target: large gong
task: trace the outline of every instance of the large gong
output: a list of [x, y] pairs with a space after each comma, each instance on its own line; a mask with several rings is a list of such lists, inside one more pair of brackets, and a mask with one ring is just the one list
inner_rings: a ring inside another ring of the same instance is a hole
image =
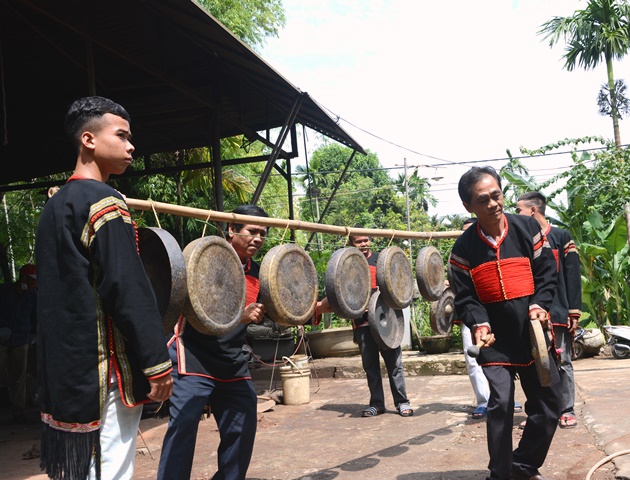
[[161, 315], [165, 333], [170, 333], [180, 317], [187, 297], [186, 274], [186, 268], [183, 253], [175, 238], [168, 232], [160, 228], [150, 227], [140, 227], [138, 231], [138, 249], [147, 275], [149, 279], [156, 297], [158, 308]]
[[411, 263], [403, 250], [397, 246], [391, 246], [382, 250], [378, 255], [376, 273], [377, 284], [381, 293], [382, 300], [390, 307], [394, 309], [403, 309], [410, 305], [413, 300], [414, 286], [414, 281]]
[[317, 303], [318, 285], [317, 271], [311, 258], [300, 246], [293, 244], [285, 244], [272, 247], [264, 257], [260, 265], [259, 277], [260, 287], [260, 298], [266, 309], [268, 316], [278, 324], [286, 326], [301, 325], [307, 322], [313, 315]]
[[361, 317], [367, 308], [372, 288], [372, 282], [369, 265], [363, 253], [357, 247], [345, 247], [334, 252], [327, 264], [325, 284], [327, 297], [332, 310], [341, 318], [350, 319], [356, 319]]
[[192, 241], [183, 250], [187, 274], [188, 298], [184, 307], [184, 313], [188, 322], [199, 332], [212, 335], [223, 335], [234, 329], [240, 322], [244, 311], [246, 300], [246, 283], [243, 267], [238, 256], [230, 244], [223, 238], [216, 236], [207, 236]]
[[390, 308], [384, 300], [381, 292], [377, 289], [370, 297], [368, 308], [368, 320], [371, 333], [375, 341], [381, 348], [388, 349], [394, 349], [401, 345], [404, 334], [404, 316], [402, 310]]
[[432, 330], [437, 334], [442, 335], [446, 335], [450, 333], [452, 328], [452, 323], [455, 312], [454, 307], [454, 293], [451, 287], [444, 289], [444, 290], [437, 301], [430, 303], [430, 322]]
[[546, 387], [550, 386], [552, 382], [551, 369], [551, 362], [549, 357], [547, 344], [544, 331], [539, 320], [530, 320], [529, 332], [532, 349], [532, 353], [537, 373], [541, 386]]
[[439, 251], [434, 246], [425, 246], [418, 252], [416, 263], [416, 277], [419, 290], [425, 300], [432, 301], [438, 300], [445, 287], [445, 269], [443, 261]]

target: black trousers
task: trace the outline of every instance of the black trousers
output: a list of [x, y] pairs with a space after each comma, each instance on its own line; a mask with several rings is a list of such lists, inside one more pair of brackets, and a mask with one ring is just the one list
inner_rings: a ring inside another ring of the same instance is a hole
[[[554, 435], [561, 412], [561, 384], [556, 362], [550, 353], [551, 374], [552, 380], [550, 387], [542, 387], [538, 378], [535, 365], [524, 367], [500, 366], [484, 366], [483, 370], [491, 389], [487, 414], [487, 435], [488, 441], [490, 480], [510, 480], [513, 469], [529, 477], [537, 474], [539, 467], [543, 465]], [[513, 452], [512, 436], [514, 409], [515, 378], [517, 374], [526, 397], [525, 410], [528, 418], [517, 448]]]
[[370, 392], [370, 405], [378, 409], [385, 409], [385, 402], [379, 355], [382, 356], [387, 370], [390, 388], [394, 402], [395, 407], [401, 404], [408, 403], [404, 374], [404, 368], [402, 362], [402, 352], [401, 347], [394, 349], [380, 349], [373, 337], [370, 328], [366, 326], [354, 329], [354, 338], [358, 345], [361, 352], [362, 360], [362, 365], [366, 374], [368, 385]]

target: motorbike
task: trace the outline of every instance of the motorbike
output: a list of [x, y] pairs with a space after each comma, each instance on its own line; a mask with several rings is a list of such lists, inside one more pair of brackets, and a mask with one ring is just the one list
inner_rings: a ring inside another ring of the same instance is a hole
[[630, 326], [616, 325], [606, 325], [603, 327], [608, 337], [607, 345], [610, 345], [612, 354], [615, 358], [620, 359], [630, 358]]

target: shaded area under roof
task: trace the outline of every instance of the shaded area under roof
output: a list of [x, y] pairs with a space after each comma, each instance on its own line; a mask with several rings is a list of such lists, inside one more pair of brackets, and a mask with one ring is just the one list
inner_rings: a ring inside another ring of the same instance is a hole
[[[270, 129], [301, 124], [361, 153], [366, 153], [308, 94], [296, 88], [197, 4], [189, 0], [112, 0], [105, 2], [78, 0], [0, 0], [0, 121], [2, 140], [0, 151], [2, 170], [0, 189], [10, 183], [70, 171], [74, 168], [75, 155], [66, 141], [62, 129], [63, 117], [70, 103], [78, 97], [93, 94], [109, 97], [123, 105], [130, 112], [137, 156], [212, 145], [213, 139], [243, 134], [251, 141], [261, 139], [273, 147], [274, 138], [268, 138]], [[281, 156], [296, 157], [297, 153], [284, 151]], [[293, 115], [296, 104], [300, 109]]]

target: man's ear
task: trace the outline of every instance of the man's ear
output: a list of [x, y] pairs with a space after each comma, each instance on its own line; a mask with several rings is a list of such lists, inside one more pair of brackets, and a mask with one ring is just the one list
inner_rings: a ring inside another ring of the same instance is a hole
[[228, 237], [230, 238], [232, 237], [234, 233], [233, 224], [229, 224], [228, 227]]
[[471, 208], [470, 204], [466, 202], [462, 202], [463, 206], [466, 208], [467, 212], [472, 213], [474, 212], [471, 209]]
[[94, 141], [94, 136], [91, 132], [87, 131], [84, 131], [81, 136], [81, 142], [83, 147], [89, 149], [94, 150], [95, 146]]

